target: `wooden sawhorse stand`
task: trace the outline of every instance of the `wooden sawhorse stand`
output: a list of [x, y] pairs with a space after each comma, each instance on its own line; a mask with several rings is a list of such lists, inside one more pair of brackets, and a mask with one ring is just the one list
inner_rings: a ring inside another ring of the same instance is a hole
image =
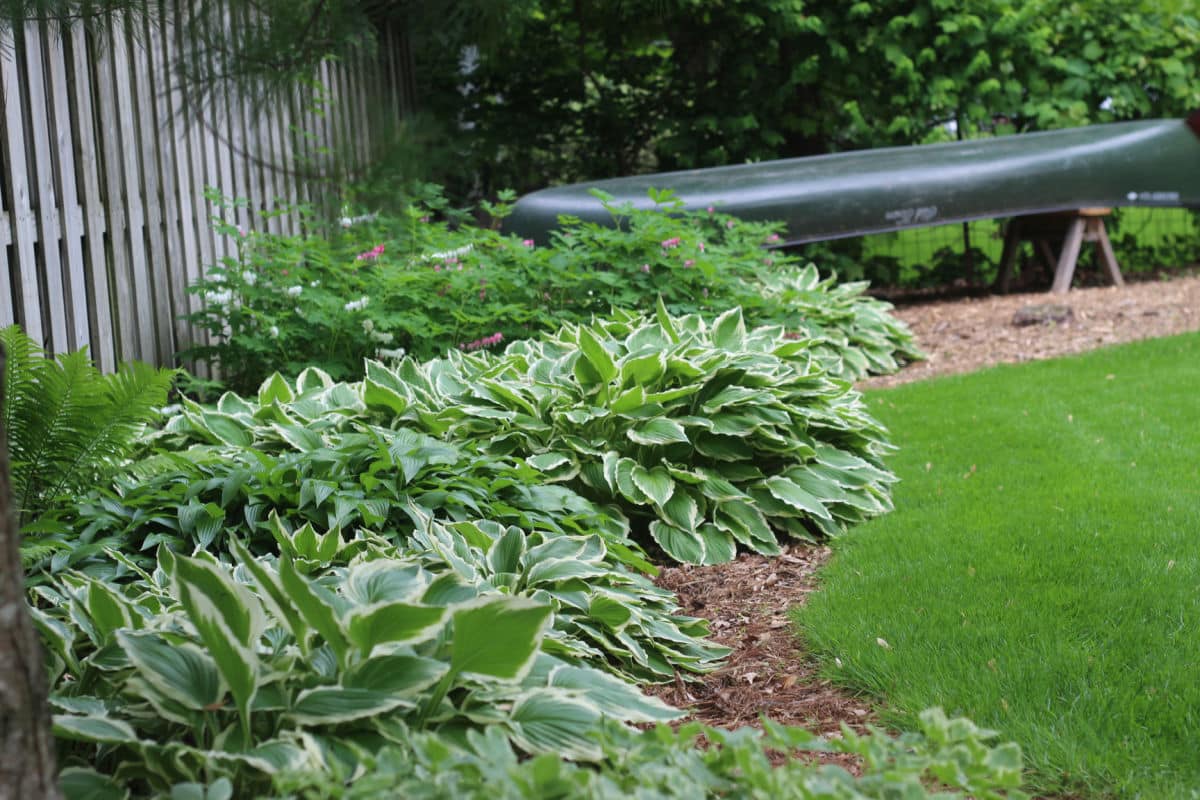
[[[1123, 286], [1124, 282], [1105, 228], [1104, 218], [1112, 212], [1110, 208], [1084, 208], [1073, 211], [1028, 215], [1013, 218], [1006, 227], [1003, 251], [995, 288], [1001, 293], [1007, 293], [1016, 256], [1023, 241], [1033, 241], [1050, 269], [1054, 270], [1052, 293], [1065, 293], [1070, 289], [1079, 253], [1084, 242], [1096, 242], [1099, 259], [1114, 286]], [[1056, 260], [1053, 250], [1053, 242], [1062, 241], [1061, 250]]]

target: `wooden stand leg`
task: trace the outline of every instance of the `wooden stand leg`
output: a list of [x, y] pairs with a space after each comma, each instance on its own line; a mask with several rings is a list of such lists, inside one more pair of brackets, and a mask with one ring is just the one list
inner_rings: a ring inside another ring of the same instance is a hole
[[1123, 286], [1124, 282], [1113, 250], [1103, 220], [1096, 219], [1092, 221], [1094, 228], [1094, 237], [1099, 249], [1099, 259], [1114, 286]]
[[1051, 291], [1060, 294], [1069, 291], [1084, 235], [1085, 220], [1080, 217], [1072, 220], [1068, 229], [1059, 258]]

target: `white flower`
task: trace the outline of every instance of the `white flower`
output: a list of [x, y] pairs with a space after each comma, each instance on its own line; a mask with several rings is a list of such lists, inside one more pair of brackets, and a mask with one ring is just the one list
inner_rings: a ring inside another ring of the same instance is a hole
[[290, 297], [297, 297], [303, 292], [303, 287], [299, 285], [295, 285], [287, 288], [284, 292]]
[[385, 344], [391, 343], [394, 339], [394, 334], [387, 332], [374, 331], [370, 333], [370, 337], [373, 341]]
[[395, 359], [399, 360], [405, 356], [406, 352], [404, 348], [389, 349], [385, 348], [381, 348], [376, 351], [377, 358]]
[[343, 309], [349, 312], [358, 311], [365, 309], [369, 302], [369, 298], [366, 296], [362, 296], [359, 300], [346, 302]]
[[222, 306], [227, 305], [233, 300], [233, 292], [227, 289], [218, 291], [209, 291], [205, 292], [205, 300], [207, 305], [214, 306]]
[[250, 286], [255, 286], [257, 279], [257, 274], [250, 270], [244, 270], [242, 274], [243, 281]]
[[456, 257], [467, 254], [473, 250], [473, 244], [468, 244], [453, 250], [423, 255], [421, 259], [427, 261], [432, 260], [443, 260]]
[[310, 282], [310, 286], [311, 288], [315, 288], [319, 286], [320, 284], [320, 280], [314, 280]]
[[362, 325], [364, 332], [369, 334], [373, 332], [375, 327], [374, 322], [369, 318], [367, 318], [362, 321]]
[[271, 338], [278, 338], [280, 333], [278, 327], [273, 325], [269, 328], [268, 332]]

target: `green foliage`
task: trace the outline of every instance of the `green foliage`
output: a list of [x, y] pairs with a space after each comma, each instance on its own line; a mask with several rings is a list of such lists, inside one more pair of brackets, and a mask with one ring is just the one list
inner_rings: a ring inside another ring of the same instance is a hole
[[[514, 343], [502, 356], [476, 355], [434, 361], [424, 366], [419, 383], [380, 366], [364, 385], [390, 387], [403, 401], [367, 403], [382, 413], [395, 412], [420, 419], [430, 432], [469, 442], [496, 455], [520, 455], [550, 483], [562, 483], [639, 520], [655, 543], [673, 560], [689, 563], [720, 563], [732, 559], [739, 544], [756, 552], [778, 553], [776, 530], [807, 539], [836, 535], [848, 525], [889, 510], [891, 474], [880, 463], [887, 446], [883, 429], [868, 415], [849, 383], [828, 377], [812, 339], [786, 339], [778, 326], [748, 330], [739, 308], [719, 316], [710, 327], [697, 315], [672, 317], [661, 303], [653, 320], [627, 311], [585, 326], [567, 325], [545, 340]], [[409, 409], [419, 391], [441, 394], [436, 407]]]
[[[209, 331], [215, 344], [196, 348], [183, 356], [215, 360], [228, 386], [247, 394], [275, 369], [290, 375], [315, 364], [338, 380], [360, 376], [364, 358], [433, 357], [451, 350], [494, 349], [501, 341], [524, 338], [619, 308], [650, 310], [658, 296], [672, 313], [715, 313], [741, 304], [751, 324], [781, 323], [827, 341], [826, 353], [844, 358], [838, 373], [854, 379], [870, 371], [893, 371], [901, 361], [918, 357], [907, 329], [886, 315], [887, 306], [862, 295], [863, 286], [838, 287], [833, 280], [819, 281], [814, 267], [800, 269], [794, 258], [761, 249], [778, 239], [774, 226], [743, 222], [718, 213], [678, 214], [678, 203], [667, 192], [655, 195], [662, 205], [655, 212], [612, 207], [623, 224], [618, 230], [592, 224], [568, 223], [547, 248], [466, 223], [454, 228], [432, 218], [445, 204], [434, 191], [422, 203], [409, 207], [401, 219], [376, 217], [327, 235], [315, 233], [297, 237], [242, 233], [220, 222], [217, 230], [236, 238], [239, 254], [214, 268], [190, 290], [204, 296], [207, 308], [189, 318]], [[505, 205], [488, 206], [493, 215], [504, 216]]]
[[508, 46], [481, 48], [476, 64], [464, 72], [458, 49], [439, 37], [415, 41], [422, 105], [445, 120], [464, 121], [449, 146], [459, 155], [458, 192], [509, 185], [521, 190], [635, 173], [721, 165], [880, 146], [1159, 116], [1181, 116], [1200, 105], [1200, 8], [1194, 0], [1134, 0], [1126, 3], [990, 0], [851, 3], [834, 0], [641, 0], [615, 5], [533, 2], [515, 10], [507, 25], [497, 28]]
[[[240, 797], [260, 793], [275, 772], [303, 770], [328, 775], [354, 771], [358, 761], [390, 743], [405, 742], [415, 730], [439, 732], [450, 741], [472, 727], [503, 731], [526, 752], [594, 757], [600, 752], [587, 733], [602, 721], [653, 722], [674, 718], [678, 713], [625, 683], [589, 667], [571, 666], [541, 651], [551, 606], [427, 572], [414, 562], [376, 556], [315, 576], [305, 576], [286, 552], [275, 559], [255, 558], [234, 542], [235, 569], [204, 554], [189, 559], [161, 549], [155, 571], [121, 590], [74, 572], [38, 589], [38, 597], [49, 606], [37, 612], [38, 624], [49, 637], [58, 687], [52, 698], [57, 737], [78, 743], [66, 749], [66, 761], [117, 778], [139, 794], [168, 792], [174, 784], [227, 778]], [[585, 723], [569, 730], [556, 725], [564, 711], [582, 714]]]
[[[1026, 797], [1020, 790], [1021, 757], [1014, 745], [988, 745], [994, 734], [933, 709], [921, 717], [921, 731], [892, 739], [877, 732], [864, 736], [844, 728], [839, 738], [822, 739], [802, 729], [765, 722], [763, 732], [748, 728], [726, 731], [691, 723], [675, 731], [663, 725], [637, 734], [610, 727], [602, 732], [602, 759], [594, 766], [569, 763], [546, 755], [522, 761], [500, 733], [469, 734], [460, 746], [420, 733], [404, 746], [382, 751], [371, 762], [366, 774], [347, 789], [311, 774], [285, 773], [275, 777], [276, 790], [287, 796], [352, 800], [393, 792], [411, 798], [461, 797], [518, 800], [529, 798], [590, 798], [612, 800], [629, 797], [690, 798], [734, 796], [748, 798], [842, 799], [955, 797], [961, 791], [981, 800]], [[856, 777], [838, 766], [821, 766], [808, 759], [794, 758], [774, 766], [768, 752], [843, 753], [862, 759], [863, 775]], [[935, 782], [943, 787], [935, 796], [928, 787]], [[696, 746], [701, 736], [711, 744], [703, 749]]]
[[3, 421], [10, 451], [14, 497], [23, 524], [34, 520], [71, 492], [91, 485], [108, 473], [132, 450], [140, 433], [165, 402], [175, 372], [155, 369], [140, 363], [124, 364], [116, 374], [103, 376], [94, 368], [85, 349], [53, 359], [46, 358], [36, 343], [14, 325], [0, 331], [0, 343], [6, 352]]

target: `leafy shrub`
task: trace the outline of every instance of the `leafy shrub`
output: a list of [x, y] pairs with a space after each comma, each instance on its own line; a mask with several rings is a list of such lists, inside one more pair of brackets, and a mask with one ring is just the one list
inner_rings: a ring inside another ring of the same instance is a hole
[[[461, 797], [518, 800], [529, 798], [696, 798], [711, 797], [834, 799], [961, 797], [960, 791], [979, 800], [1017, 799], [1027, 797], [1021, 790], [1021, 751], [1013, 744], [989, 745], [995, 735], [962, 719], [949, 719], [937, 708], [921, 715], [921, 731], [893, 739], [877, 731], [865, 736], [844, 728], [839, 738], [822, 739], [800, 728], [780, 726], [765, 720], [763, 731], [745, 728], [730, 732], [689, 722], [675, 731], [664, 725], [637, 734], [609, 727], [600, 740], [604, 757], [596, 766], [565, 762], [546, 755], [522, 761], [499, 731], [468, 735], [464, 744], [456, 746], [433, 736], [418, 733], [406, 746], [385, 750], [370, 760], [366, 774], [347, 789], [330, 782], [324, 775], [277, 774], [276, 785], [285, 795], [307, 798], [371, 798], [386, 792], [413, 798]], [[862, 776], [855, 776], [839, 766], [817, 764], [806, 758], [794, 758], [775, 765], [769, 753], [844, 753], [862, 759]], [[696, 747], [701, 736], [711, 745]], [[936, 794], [929, 786], [941, 785]]]
[[[406, 428], [382, 424], [364, 401], [364, 386], [337, 383], [313, 368], [301, 374], [295, 388], [277, 375], [265, 383], [256, 402], [226, 394], [214, 409], [186, 401], [156, 439], [162, 452], [139, 465], [111, 491], [81, 497], [75, 510], [27, 541], [26, 548], [44, 555], [35, 565], [57, 573], [74, 567], [97, 579], [117, 580], [123, 572], [109, 555], [113, 548], [127, 552], [133, 564], [143, 559], [135, 554], [163, 545], [178, 551], [206, 550], [228, 554], [231, 540], [241, 540], [255, 553], [286, 553], [307, 569], [329, 569], [372, 551], [417, 558], [434, 574], [452, 571], [471, 583], [538, 599], [554, 606], [555, 653], [643, 681], [668, 681], [677, 671], [702, 672], [713, 669], [728, 650], [703, 641], [708, 629], [703, 621], [674, 614], [675, 599], [638, 573], [655, 569], [627, 538], [627, 523], [616, 512], [603, 510], [566, 487], [542, 485], [540, 473], [516, 458], [468, 453], [474, 448], [444, 442]], [[505, 568], [488, 555], [499, 538], [506, 542]]]
[[[848, 383], [827, 377], [812, 339], [787, 339], [779, 326], [748, 331], [739, 308], [719, 316], [710, 327], [697, 314], [673, 318], [661, 304], [654, 320], [627, 311], [589, 325], [567, 325], [546, 340], [513, 343], [502, 356], [468, 355], [430, 362], [419, 369], [409, 362], [398, 373], [373, 365], [363, 385], [367, 405], [422, 422], [432, 434], [475, 443], [494, 455], [521, 455], [550, 482], [562, 483], [603, 503], [617, 503], [625, 514], [647, 523], [649, 536], [672, 559], [687, 563], [720, 563], [732, 559], [739, 544], [758, 553], [778, 553], [775, 529], [805, 539], [838, 534], [845, 526], [889, 510], [892, 476], [879, 460], [889, 447], [884, 434]], [[421, 397], [439, 397], [431, 406]]]
[[649, 723], [673, 718], [679, 713], [596, 669], [569, 665], [539, 650], [552, 607], [461, 581], [455, 575], [434, 576], [411, 561], [377, 557], [309, 578], [286, 552], [277, 559], [255, 558], [234, 542], [235, 570], [205, 555], [187, 559], [160, 548], [157, 568], [126, 593], [83, 575], [68, 574], [38, 593], [53, 604], [37, 616], [62, 676], [52, 697], [57, 737], [81, 743], [69, 751], [68, 760], [116, 777], [140, 793], [169, 791], [174, 784], [226, 776], [242, 797], [257, 794], [279, 770], [352, 771], [358, 753], [370, 753], [390, 742], [406, 742], [414, 730], [440, 731], [449, 736], [480, 725], [503, 732], [526, 752], [589, 758], [601, 752], [587, 734], [604, 719]]
[[155, 369], [137, 362], [123, 365], [115, 375], [103, 376], [92, 364], [85, 349], [48, 359], [35, 342], [14, 325], [0, 330], [0, 344], [5, 350], [3, 427], [11, 454], [14, 498], [24, 524], [37, 518], [65, 495], [94, 483], [101, 476], [112, 473], [116, 464], [132, 450], [140, 433], [165, 402], [175, 372]]
[[[855, 347], [861, 338], [889, 353], [846, 362], [895, 369], [895, 361], [916, 357], [908, 330], [886, 316], [886, 306], [862, 295], [861, 288], [838, 292], [832, 282], [817, 281], [814, 269], [797, 272], [795, 258], [761, 249], [775, 237], [774, 226], [740, 221], [717, 213], [682, 214], [670, 192], [653, 193], [660, 210], [610, 209], [623, 222], [619, 229], [570, 222], [546, 248], [466, 223], [454, 230], [417, 205], [403, 219], [372, 218], [328, 236], [314, 234], [297, 237], [242, 233], [219, 222], [218, 230], [236, 237], [239, 253], [214, 267], [191, 290], [204, 296], [207, 308], [189, 318], [210, 332], [213, 342], [183, 355], [215, 361], [229, 387], [248, 394], [273, 370], [292, 375], [313, 364], [339, 380], [360, 376], [363, 358], [391, 358], [406, 354], [425, 359], [456, 349], [494, 348], [503, 341], [524, 338], [619, 308], [650, 310], [658, 296], [673, 313], [715, 313], [742, 304], [753, 323], [800, 322], [811, 336], [822, 330], [834, 348]], [[836, 311], [827, 315], [816, 311], [827, 297]], [[501, 218], [507, 211], [503, 204], [488, 208]], [[765, 297], [764, 283], [774, 286]]]

